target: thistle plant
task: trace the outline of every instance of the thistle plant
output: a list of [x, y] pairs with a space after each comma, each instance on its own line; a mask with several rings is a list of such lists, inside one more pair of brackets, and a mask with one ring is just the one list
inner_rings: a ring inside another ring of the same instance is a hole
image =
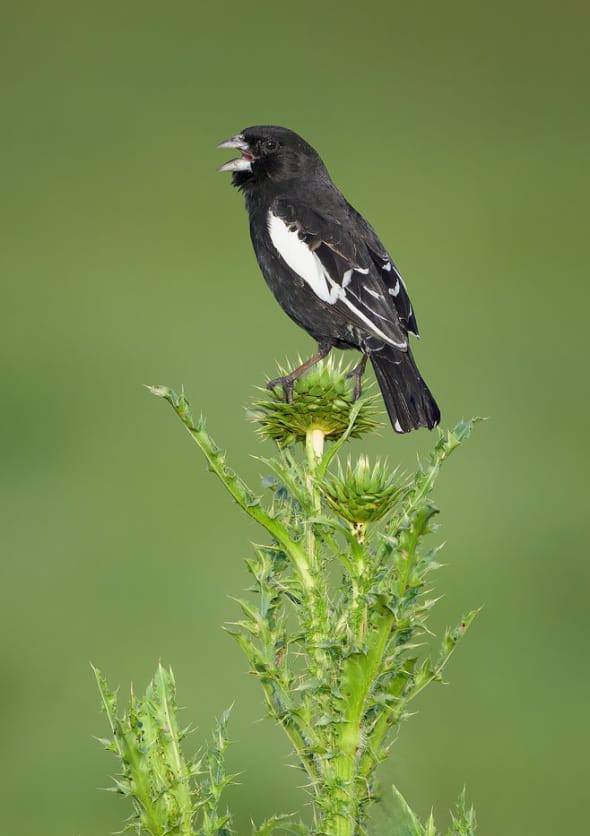
[[[261, 393], [247, 412], [261, 436], [274, 444], [274, 456], [257, 458], [269, 473], [263, 479], [264, 498], [254, 491], [227, 464], [225, 455], [213, 441], [202, 418], [194, 420], [187, 399], [162, 386], [149, 387], [152, 393], [167, 400], [233, 499], [265, 532], [264, 542], [255, 545], [247, 566], [252, 579], [251, 596], [238, 600], [242, 618], [227, 627], [244, 652], [264, 694], [269, 717], [278, 723], [289, 739], [311, 801], [312, 823], [309, 827], [281, 815], [260, 826], [254, 833], [291, 832], [321, 836], [360, 836], [368, 833], [368, 810], [378, 800], [375, 771], [388, 754], [413, 699], [431, 682], [440, 681], [446, 663], [477, 612], [470, 612], [445, 633], [439, 649], [432, 653], [422, 643], [433, 604], [429, 577], [438, 566], [438, 546], [424, 546], [425, 537], [436, 530], [431, 493], [443, 463], [470, 433], [472, 422], [461, 422], [451, 431], [441, 431], [429, 459], [408, 477], [379, 460], [371, 463], [365, 454], [342, 456], [344, 446], [376, 429], [376, 402], [371, 396], [354, 401], [349, 368], [326, 361], [297, 381], [292, 403], [286, 403], [281, 390]], [[99, 680], [116, 742], [107, 744], [124, 762], [124, 773], [115, 786], [135, 799], [137, 832], [219, 834], [229, 832], [230, 818], [217, 813], [218, 790], [227, 780], [198, 785], [202, 760], [179, 764], [180, 734], [174, 751], [158, 742], [159, 735], [176, 735], [171, 722], [149, 723], [157, 755], [146, 753], [145, 706], [155, 701], [146, 695], [141, 712], [135, 699], [122, 727], [105, 683]], [[396, 818], [386, 832], [422, 836], [436, 836], [433, 816], [423, 825], [395, 788]], [[163, 821], [162, 829], [150, 829], [146, 803], [137, 796], [148, 775], [156, 803], [178, 817]], [[474, 834], [475, 818], [460, 797], [448, 834]], [[166, 772], [168, 783], [157, 780], [159, 768], [171, 758], [176, 766]], [[203, 810], [209, 810], [207, 820], [198, 819]], [[135, 718], [142, 715], [141, 735]]]
[[214, 732], [212, 745], [203, 753], [198, 753], [188, 760], [184, 756], [181, 745], [190, 728], [180, 729], [177, 720], [176, 689], [173, 673], [159, 665], [143, 699], [137, 699], [132, 688], [129, 707], [123, 717], [118, 717], [117, 696], [110, 690], [100, 671], [93, 667], [113, 739], [99, 739], [106, 749], [116, 754], [121, 762], [123, 771], [114, 780], [113, 790], [132, 800], [134, 809], [125, 829], [160, 836], [171, 833], [180, 836], [223, 836], [230, 833], [231, 817], [228, 812], [219, 812], [221, 793], [235, 776], [225, 774], [223, 758], [228, 742], [227, 735], [228, 711], [224, 712]]

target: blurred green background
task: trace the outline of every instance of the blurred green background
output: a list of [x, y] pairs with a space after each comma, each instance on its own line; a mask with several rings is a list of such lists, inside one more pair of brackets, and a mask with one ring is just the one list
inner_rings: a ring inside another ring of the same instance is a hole
[[[132, 2], [25, 2], [4, 7], [0, 29], [1, 155], [1, 612], [2, 832], [97, 836], [119, 829], [128, 810], [117, 797], [95, 791], [107, 785], [117, 763], [91, 739], [107, 732], [89, 662], [102, 667], [111, 684], [143, 689], [158, 659], [174, 667], [185, 721], [198, 725], [195, 747], [220, 712], [235, 700], [230, 768], [244, 774], [228, 795], [240, 834], [249, 832], [249, 819], [303, 807], [307, 800], [279, 729], [260, 723], [262, 698], [237, 647], [220, 627], [238, 613], [230, 597], [248, 585], [243, 560], [258, 533], [223, 494], [168, 407], [148, 396], [141, 383], [184, 384], [195, 409], [207, 413], [210, 429], [251, 483], [260, 480], [251, 452], [262, 452], [242, 409], [279, 360], [312, 350], [312, 341], [283, 315], [263, 283], [252, 254], [242, 199], [214, 169], [227, 158], [214, 144], [253, 123], [277, 123], [298, 130], [317, 148], [349, 200], [371, 219], [409, 283], [423, 337], [415, 352], [450, 426], [463, 416], [490, 416], [444, 471], [437, 491], [448, 566], [436, 579], [442, 598], [433, 620], [438, 631], [474, 605], [485, 609], [447, 670], [448, 685], [425, 692], [381, 776], [385, 786], [393, 779], [422, 816], [433, 806], [441, 827], [464, 782], [477, 809], [481, 834], [586, 834], [588, 709], [587, 387], [588, 19], [582, 3], [307, 3], [265, 5]], [[426, 431], [397, 438], [387, 429], [367, 446], [408, 468], [435, 440]]]

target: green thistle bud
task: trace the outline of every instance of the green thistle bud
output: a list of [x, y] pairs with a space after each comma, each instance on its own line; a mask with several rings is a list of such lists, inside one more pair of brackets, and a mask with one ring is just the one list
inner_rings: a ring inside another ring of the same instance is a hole
[[360, 456], [354, 466], [349, 458], [345, 469], [338, 463], [338, 473], [325, 478], [321, 484], [325, 498], [338, 515], [350, 523], [355, 529], [362, 529], [366, 524], [380, 520], [393, 508], [396, 502], [406, 492], [406, 485], [400, 482], [398, 471], [389, 472], [387, 464], [378, 459], [372, 468], [366, 456]]
[[[377, 419], [376, 396], [370, 396], [354, 404], [354, 383], [348, 376], [351, 366], [343, 366], [341, 361], [335, 362], [331, 357], [312, 368], [295, 382], [292, 403], [287, 403], [282, 388], [277, 386], [273, 391], [261, 390], [265, 396], [253, 402], [247, 413], [249, 419], [259, 424], [258, 432], [262, 437], [271, 439], [285, 447], [297, 441], [305, 442], [309, 430], [319, 429], [327, 438], [335, 439], [343, 435], [349, 427], [354, 407], [358, 409], [349, 437], [356, 438], [373, 431], [380, 425]], [[286, 370], [280, 367], [280, 375], [288, 374]]]

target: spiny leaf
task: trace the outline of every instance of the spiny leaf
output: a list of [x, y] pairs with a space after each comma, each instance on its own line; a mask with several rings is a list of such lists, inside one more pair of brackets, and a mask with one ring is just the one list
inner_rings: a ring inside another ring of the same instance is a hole
[[426, 836], [425, 832], [417, 817], [411, 809], [405, 799], [397, 788], [392, 785], [392, 790], [394, 798], [394, 809], [390, 823], [391, 829], [387, 836]]
[[[186, 761], [179, 742], [189, 729], [179, 729], [177, 719], [176, 688], [173, 673], [160, 664], [143, 697], [138, 699], [132, 691], [127, 711], [123, 717], [118, 716], [116, 700], [99, 670], [94, 670], [113, 735], [113, 742], [101, 741], [120, 758], [122, 772], [114, 778], [114, 790], [132, 800], [135, 810], [129, 821], [128, 829], [160, 836], [175, 834], [179, 836], [192, 836], [195, 816], [200, 812], [202, 816], [201, 836], [217, 836], [230, 825], [229, 815], [218, 815], [217, 804], [222, 791], [235, 777], [224, 773], [223, 756], [228, 743], [226, 729], [229, 712], [224, 713], [218, 724], [214, 741], [206, 756], [207, 772], [202, 771], [203, 758], [197, 755]], [[199, 775], [204, 779], [199, 784]]]
[[265, 821], [258, 827], [253, 826], [252, 836], [270, 836], [280, 827], [281, 831], [296, 834], [300, 834], [300, 836], [304, 836], [309, 833], [309, 829], [301, 823], [292, 821], [294, 814], [283, 814], [273, 816]]
[[477, 826], [475, 812], [473, 805], [467, 810], [466, 801], [466, 790], [464, 786], [456, 805], [455, 810], [451, 812], [452, 826], [448, 832], [447, 836], [474, 836]]

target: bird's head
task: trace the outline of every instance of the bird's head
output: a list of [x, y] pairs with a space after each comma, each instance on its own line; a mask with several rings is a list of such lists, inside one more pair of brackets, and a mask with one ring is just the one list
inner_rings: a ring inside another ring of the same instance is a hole
[[233, 173], [232, 184], [245, 191], [253, 185], [278, 184], [300, 178], [304, 173], [308, 175], [311, 171], [328, 176], [319, 155], [302, 137], [288, 129], [275, 126], [257, 126], [247, 128], [237, 135], [221, 143], [216, 147], [238, 149], [242, 155], [219, 167], [219, 171], [229, 171]]

